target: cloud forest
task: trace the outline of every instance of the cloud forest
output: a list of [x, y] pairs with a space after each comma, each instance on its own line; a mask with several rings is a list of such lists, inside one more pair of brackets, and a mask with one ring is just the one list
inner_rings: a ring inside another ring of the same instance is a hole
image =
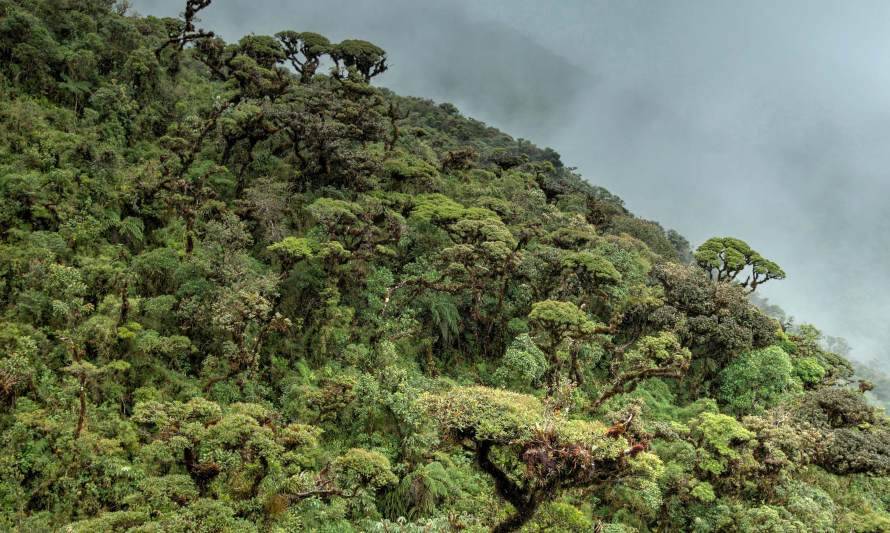
[[713, 237], [695, 248], [678, 232], [635, 216], [619, 197], [578, 174], [559, 154], [465, 116], [454, 105], [398, 95], [375, 83], [391, 66], [385, 50], [358, 37], [337, 41], [303, 27], [226, 42], [199, 20], [212, 0], [190, 0], [167, 18], [134, 15], [126, 3], [108, 0], [0, 0], [0, 530], [30, 532], [598, 532], [890, 532], [890, 379], [850, 363], [839, 341], [809, 325], [790, 322], [760, 296], [763, 285], [783, 284], [784, 269], [749, 243], [713, 228]]

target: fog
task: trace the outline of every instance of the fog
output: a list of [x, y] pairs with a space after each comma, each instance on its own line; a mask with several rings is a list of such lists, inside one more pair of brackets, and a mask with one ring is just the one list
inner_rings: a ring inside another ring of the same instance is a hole
[[[634, 213], [680, 231], [695, 245], [714, 235], [738, 236], [784, 267], [789, 277], [757, 290], [802, 322], [813, 323], [828, 334], [847, 337], [858, 360], [877, 360], [887, 369], [890, 357], [884, 349], [890, 342], [890, 208], [890, 105], [890, 3], [798, 1], [773, 2], [691, 1], [494, 0], [441, 2], [433, 0], [218, 0], [203, 13], [203, 26], [233, 40], [247, 33], [272, 33], [285, 29], [318, 31], [335, 40], [351, 37], [371, 40], [387, 50], [391, 69], [375, 82], [401, 93], [455, 103], [465, 113], [542, 146], [552, 146], [587, 179], [621, 196]], [[182, 10], [183, 0], [138, 0], [132, 3], [138, 13], [174, 16]]]

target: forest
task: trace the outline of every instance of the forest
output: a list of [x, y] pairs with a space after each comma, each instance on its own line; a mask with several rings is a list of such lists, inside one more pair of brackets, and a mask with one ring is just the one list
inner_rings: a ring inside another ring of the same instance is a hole
[[126, 2], [107, 0], [0, 0], [0, 490], [0, 530], [30, 532], [487, 532], [890, 532], [890, 420], [885, 413], [890, 379], [852, 364], [831, 338], [812, 326], [783, 320], [758, 300], [763, 285], [783, 283], [784, 269], [738, 238], [716, 235], [694, 249], [682, 235], [634, 215], [619, 197], [581, 177], [555, 150], [517, 139], [462, 114], [454, 105], [398, 95], [374, 83], [389, 67], [385, 50], [359, 38], [338, 42], [300, 28], [226, 42], [199, 21], [212, 0], [185, 0], [182, 13], [163, 18], [133, 14]]

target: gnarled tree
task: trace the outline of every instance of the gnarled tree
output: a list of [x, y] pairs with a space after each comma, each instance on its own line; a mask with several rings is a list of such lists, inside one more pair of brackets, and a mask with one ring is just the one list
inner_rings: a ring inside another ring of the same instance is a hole
[[780, 280], [785, 278], [785, 272], [774, 262], [765, 258], [755, 251], [745, 242], [739, 239], [728, 237], [719, 238], [715, 237], [708, 240], [695, 251], [694, 257], [698, 265], [709, 273], [713, 280], [720, 282], [732, 282], [743, 272], [750, 267], [749, 273], [745, 280], [739, 284], [747, 288], [753, 293], [759, 285], [774, 279]]
[[578, 355], [582, 343], [591, 339], [597, 334], [608, 330], [605, 326], [590, 319], [585, 312], [570, 302], [547, 300], [533, 304], [532, 310], [528, 316], [534, 339], [548, 357], [549, 367], [544, 376], [551, 394], [554, 392], [562, 367], [568, 365], [571, 376], [577, 383], [582, 379]]
[[682, 378], [688, 369], [691, 359], [691, 352], [681, 345], [675, 334], [665, 332], [643, 338], [627, 353], [618, 354], [613, 360], [610, 370], [612, 378], [591, 406], [594, 411], [608, 400], [616, 395], [631, 392], [644, 380], [655, 377], [672, 378]]
[[365, 82], [369, 81], [374, 77], [384, 72], [389, 68], [386, 64], [386, 51], [367, 41], [350, 39], [343, 41], [331, 48], [329, 53], [339, 69], [341, 61], [346, 68], [354, 68], [362, 77]]
[[300, 74], [300, 82], [304, 84], [309, 83], [316, 72], [322, 57], [331, 52], [331, 43], [327, 38], [317, 33], [308, 32], [283, 31], [276, 34], [285, 51], [286, 57], [296, 72]]
[[174, 46], [177, 51], [181, 51], [188, 43], [204, 39], [209, 39], [214, 37], [214, 33], [196, 27], [197, 17], [197, 13], [210, 5], [212, 0], [187, 0], [183, 14], [183, 18], [174, 30], [170, 32], [169, 38], [160, 46], [155, 50], [155, 54], [158, 58], [164, 50], [170, 46]]
[[[643, 452], [643, 445], [633, 445], [624, 436], [610, 435], [602, 423], [568, 419], [561, 415], [549, 412], [539, 400], [531, 396], [485, 387], [456, 387], [446, 392], [423, 395], [419, 401], [428, 414], [435, 419], [445, 436], [461, 444], [474, 454], [476, 465], [493, 479], [497, 494], [512, 505], [516, 512], [492, 529], [497, 533], [515, 531], [531, 520], [542, 503], [556, 499], [561, 490], [572, 488], [596, 489], [607, 485], [621, 483], [632, 477], [652, 475], [651, 463], [659, 463], [657, 457]], [[516, 465], [512, 467], [499, 463], [499, 458], [512, 458]]]

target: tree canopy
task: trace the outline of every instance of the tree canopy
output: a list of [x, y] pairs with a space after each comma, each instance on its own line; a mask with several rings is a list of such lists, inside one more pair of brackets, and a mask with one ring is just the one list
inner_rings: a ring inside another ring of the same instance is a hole
[[0, 0], [0, 335], [0, 531], [264, 532], [637, 531], [890, 531], [890, 421], [870, 400], [887, 398], [882, 375], [859, 379], [840, 342], [780, 315], [781, 324], [751, 292], [785, 273], [737, 238], [710, 239], [692, 255], [685, 237], [634, 215], [620, 198], [588, 182], [557, 154], [464, 116], [451, 104], [400, 96], [376, 85], [391, 66], [385, 50], [358, 38], [334, 42], [315, 32], [298, 30], [224, 40], [198, 19], [213, 7], [211, 0], [188, 0], [178, 17], [142, 17], [113, 0]]
[[754, 292], [758, 286], [770, 280], [780, 280], [785, 278], [785, 272], [774, 262], [763, 257], [742, 240], [729, 237], [719, 238], [715, 237], [708, 240], [694, 252], [694, 257], [698, 265], [704, 269], [717, 281], [735, 281], [739, 275], [748, 269], [748, 274], [744, 281], [739, 282], [742, 287], [748, 287], [750, 292]]

